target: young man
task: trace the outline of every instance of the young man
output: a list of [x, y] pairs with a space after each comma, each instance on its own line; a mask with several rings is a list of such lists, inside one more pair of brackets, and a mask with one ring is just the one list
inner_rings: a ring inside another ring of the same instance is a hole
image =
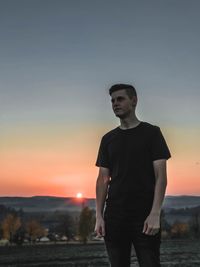
[[171, 156], [170, 152], [161, 131], [159, 127], [143, 121], [138, 120], [135, 113], [135, 109], [137, 104], [137, 94], [135, 89], [132, 85], [124, 84], [115, 84], [108, 90], [111, 97], [112, 107], [115, 114], [120, 120], [120, 126], [108, 132], [102, 137], [97, 157], [96, 164], [99, 168], [99, 172], [96, 184], [96, 223], [95, 230], [98, 236], [103, 236], [105, 243], [109, 259], [112, 267], [125, 267], [130, 266], [131, 252], [131, 246], [133, 244], [140, 267], [156, 267], [160, 266], [160, 253], [161, 233], [160, 214], [167, 184], [167, 179], [166, 162]]

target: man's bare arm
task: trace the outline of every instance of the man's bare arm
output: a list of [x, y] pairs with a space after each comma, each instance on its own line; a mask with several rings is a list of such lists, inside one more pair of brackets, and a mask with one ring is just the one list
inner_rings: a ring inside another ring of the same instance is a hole
[[108, 168], [100, 167], [99, 170], [99, 172], [96, 184], [96, 220], [95, 231], [96, 231], [98, 236], [104, 236], [105, 234], [105, 230], [103, 216], [103, 212], [106, 198], [107, 194], [110, 177], [109, 169]]
[[154, 198], [151, 213], [155, 213], [160, 214], [164, 198], [167, 185], [167, 180], [166, 163], [166, 159], [161, 159], [159, 160], [153, 161], [153, 165], [155, 174], [156, 181], [154, 193]]
[[167, 185], [166, 161], [166, 159], [159, 159], [161, 160], [157, 160], [153, 161], [153, 165], [156, 179], [154, 193], [154, 198], [151, 211], [149, 215], [146, 219], [144, 223], [143, 231], [144, 233], [149, 235], [153, 235], [157, 233], [160, 227], [160, 216], [162, 205], [164, 198]]

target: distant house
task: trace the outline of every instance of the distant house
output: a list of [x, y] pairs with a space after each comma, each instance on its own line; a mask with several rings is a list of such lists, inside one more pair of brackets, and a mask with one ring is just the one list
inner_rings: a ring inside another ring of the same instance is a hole
[[68, 241], [68, 240], [67, 236], [63, 235], [60, 239], [62, 241]]
[[49, 242], [51, 240], [47, 237], [41, 237], [40, 240], [40, 242]]
[[0, 246], [5, 246], [10, 244], [9, 240], [5, 239], [1, 239], [0, 242]]

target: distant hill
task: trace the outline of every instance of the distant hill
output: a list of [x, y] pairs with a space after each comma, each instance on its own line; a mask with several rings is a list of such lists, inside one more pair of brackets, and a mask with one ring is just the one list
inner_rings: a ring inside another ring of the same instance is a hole
[[[34, 196], [32, 197], [0, 197], [0, 205], [4, 205], [8, 207], [11, 207], [17, 210], [21, 208], [26, 212], [36, 212], [40, 211], [44, 212], [59, 211], [80, 211], [82, 208], [82, 206], [88, 206], [93, 209], [95, 209], [95, 199], [84, 198], [82, 200], [74, 198], [67, 198], [47, 196]], [[194, 207], [200, 205], [200, 196], [166, 196], [163, 205], [163, 207], [165, 210], [185, 208], [188, 207]]]
[[198, 206], [200, 205], [200, 196], [191, 196], [183, 195], [181, 196], [166, 196], [164, 200], [163, 207], [165, 209], [179, 209], [188, 207], [189, 208], [193, 207]]
[[58, 197], [46, 196], [34, 196], [32, 197], [0, 197], [0, 204], [4, 205], [8, 207], [11, 207], [17, 210], [22, 209], [26, 212], [41, 212], [61, 211], [65, 211], [65, 210], [70, 212], [73, 211], [79, 211], [81, 210], [83, 206], [88, 206], [93, 209], [95, 209], [95, 200], [93, 199], [89, 199], [83, 198], [85, 199], [67, 198]]

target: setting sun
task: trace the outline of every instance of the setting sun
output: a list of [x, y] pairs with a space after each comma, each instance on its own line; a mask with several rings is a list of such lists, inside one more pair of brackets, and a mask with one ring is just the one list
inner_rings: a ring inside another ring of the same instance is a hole
[[77, 193], [76, 197], [78, 198], [82, 198], [82, 193]]

